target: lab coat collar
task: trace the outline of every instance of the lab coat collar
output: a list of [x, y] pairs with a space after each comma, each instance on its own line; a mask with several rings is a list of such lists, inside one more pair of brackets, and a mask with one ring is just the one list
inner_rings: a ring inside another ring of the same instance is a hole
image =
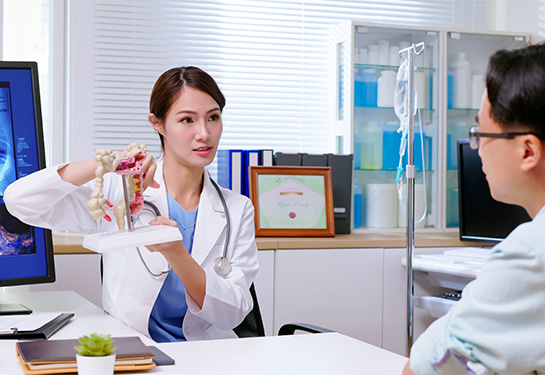
[[[211, 250], [217, 242], [220, 235], [226, 226], [225, 212], [218, 193], [212, 183], [207, 171], [205, 171], [203, 189], [199, 205], [199, 212], [197, 216], [197, 220], [194, 238], [199, 240], [194, 242], [192, 252], [192, 256], [199, 264], [203, 263], [207, 256], [211, 254]], [[223, 249], [223, 244], [220, 244], [220, 253], [211, 255], [216, 257], [221, 254], [221, 249]]]

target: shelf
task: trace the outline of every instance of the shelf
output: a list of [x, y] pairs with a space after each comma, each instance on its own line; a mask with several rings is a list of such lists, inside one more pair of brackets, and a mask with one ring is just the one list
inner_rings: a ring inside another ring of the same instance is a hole
[[[384, 110], [394, 111], [394, 107], [390, 107], [372, 106], [366, 106], [354, 105], [355, 108], [368, 108]], [[430, 111], [432, 112], [436, 110], [432, 108], [417, 108], [418, 110], [425, 111]]]
[[[396, 72], [399, 68], [399, 66], [393, 65], [388, 65], [368, 64], [359, 64], [357, 63], [353, 65], [357, 68], [369, 68], [385, 70], [385, 69], [392, 70], [396, 70]], [[427, 67], [418, 67], [417, 66], [416, 71], [431, 72], [433, 72], [437, 69], [433, 68]]]
[[[397, 172], [397, 169], [374, 169], [358, 168], [354, 168], [354, 171], [371, 172], [380, 172], [378, 171], [387, 172]], [[425, 171], [428, 173], [434, 173], [434, 170], [428, 169]], [[422, 169], [416, 168], [416, 172], [422, 172]], [[404, 170], [405, 168], [407, 166], [404, 166]]]
[[449, 108], [446, 110], [451, 111], [457, 111], [464, 112], [477, 111], [480, 109], [478, 108]]

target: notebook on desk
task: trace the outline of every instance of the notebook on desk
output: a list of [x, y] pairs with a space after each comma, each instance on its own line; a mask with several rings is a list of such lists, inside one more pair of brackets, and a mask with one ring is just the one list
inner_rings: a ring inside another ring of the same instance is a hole
[[[78, 339], [64, 339], [60, 340], [32, 341], [16, 342], [16, 353], [25, 374], [33, 375], [50, 374], [77, 373], [76, 354], [74, 347], [79, 345]], [[116, 347], [116, 354], [115, 371], [135, 371], [149, 369], [157, 366], [153, 361], [155, 354], [142, 341], [138, 336], [129, 336], [127, 337], [113, 337], [113, 343]]]

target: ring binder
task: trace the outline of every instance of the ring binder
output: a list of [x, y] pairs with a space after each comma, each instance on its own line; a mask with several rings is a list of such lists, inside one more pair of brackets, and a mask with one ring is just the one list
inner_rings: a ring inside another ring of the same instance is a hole
[[23, 339], [27, 340], [36, 339], [47, 339], [61, 328], [71, 320], [75, 315], [74, 313], [62, 313], [50, 321], [39, 328], [35, 330], [20, 330], [16, 327], [13, 328], [0, 330], [0, 340], [8, 339], [9, 340], [18, 340]]
[[17, 332], [17, 328], [11, 328], [7, 329], [4, 329], [0, 330], [0, 335], [5, 334], [12, 334]]

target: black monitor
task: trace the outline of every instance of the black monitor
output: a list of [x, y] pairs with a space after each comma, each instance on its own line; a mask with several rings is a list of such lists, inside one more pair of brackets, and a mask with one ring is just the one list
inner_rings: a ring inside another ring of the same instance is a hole
[[[0, 287], [55, 282], [54, 260], [51, 231], [27, 225], [23, 223], [8, 212], [3, 199], [6, 187], [15, 180], [45, 167], [45, 158], [37, 64], [33, 62], [10, 62], [0, 61]], [[10, 311], [13, 306], [0, 305], [0, 313], [25, 313], [21, 310]]]
[[468, 140], [458, 140], [458, 171], [459, 217], [460, 240], [492, 243], [497, 243], [504, 239], [508, 234], [520, 224], [532, 220], [521, 206], [507, 204], [496, 201], [491, 196], [488, 183], [482, 170], [482, 164], [477, 150], [470, 149]]

